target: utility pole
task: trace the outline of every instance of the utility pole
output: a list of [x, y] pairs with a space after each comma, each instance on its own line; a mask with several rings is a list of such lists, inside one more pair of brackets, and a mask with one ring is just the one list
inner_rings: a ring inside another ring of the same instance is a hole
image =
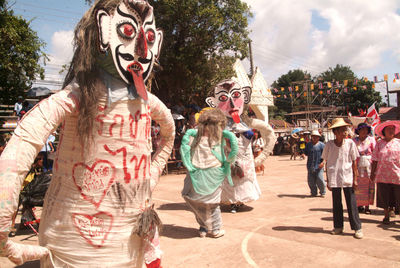
[[249, 42], [249, 46], [250, 62], [250, 74], [252, 77], [254, 73], [254, 69], [253, 56], [252, 49], [251, 40]]
[[376, 81], [375, 84], [385, 82], [386, 89], [387, 103], [388, 107], [390, 107], [390, 100], [389, 100], [390, 98], [389, 93], [388, 80], [379, 80], [381, 81]]
[[387, 99], [388, 107], [390, 107], [390, 100], [389, 91], [388, 84], [388, 80], [385, 80], [386, 86]]
[[[308, 130], [310, 126], [310, 122], [309, 122], [311, 117], [310, 114], [310, 92], [309, 85], [311, 81], [310, 79], [309, 81], [309, 77], [305, 77], [305, 80], [291, 82], [292, 89], [299, 85], [301, 85], [303, 86], [303, 90], [301, 92], [299, 97], [292, 97], [291, 96], [292, 112], [294, 103], [293, 98], [296, 99], [300, 97], [302, 95], [306, 94], [306, 120], [307, 128]], [[295, 90], [294, 89], [293, 96], [294, 96], [295, 92]]]

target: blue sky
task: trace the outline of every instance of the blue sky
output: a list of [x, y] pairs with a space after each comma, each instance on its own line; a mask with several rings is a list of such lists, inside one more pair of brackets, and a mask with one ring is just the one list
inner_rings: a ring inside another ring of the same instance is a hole
[[[372, 81], [375, 75], [382, 80], [385, 73], [389, 75], [390, 88], [400, 87], [400, 81], [393, 85], [394, 73], [400, 72], [400, 36], [398, 32], [400, 25], [400, 0], [323, 0], [243, 0], [250, 5], [254, 16], [249, 25], [252, 32], [254, 62], [261, 70], [266, 80], [270, 84], [280, 76], [292, 69], [304, 69], [315, 75], [339, 64], [350, 66], [359, 78], [366, 77]], [[47, 44], [45, 51], [49, 54], [51, 59], [46, 68], [47, 80], [56, 81], [63, 80], [58, 73], [61, 65], [67, 63], [72, 55], [72, 32], [76, 24], [89, 7], [81, 0], [58, 1], [50, 0], [16, 0], [13, 6], [15, 13], [27, 19], [32, 21], [31, 26]], [[391, 104], [395, 103], [395, 94], [391, 94]], [[244, 65], [248, 67], [248, 61], [244, 60]], [[60, 85], [54, 84], [55, 88]]]

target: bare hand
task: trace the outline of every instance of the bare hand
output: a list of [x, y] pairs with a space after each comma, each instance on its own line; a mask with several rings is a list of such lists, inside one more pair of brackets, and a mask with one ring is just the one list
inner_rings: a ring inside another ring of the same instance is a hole
[[357, 190], [358, 186], [358, 184], [356, 180], [354, 180], [353, 183], [353, 189], [356, 190]]

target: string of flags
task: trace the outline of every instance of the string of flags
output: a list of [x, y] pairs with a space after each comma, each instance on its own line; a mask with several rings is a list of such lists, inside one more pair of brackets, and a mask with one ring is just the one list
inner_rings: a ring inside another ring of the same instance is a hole
[[[302, 96], [307, 97], [308, 95], [313, 96], [328, 94], [341, 93], [342, 91], [345, 93], [350, 93], [359, 90], [364, 90], [368, 88], [365, 82], [372, 82], [372, 88], [375, 88], [375, 83], [379, 83], [381, 82], [388, 81], [389, 78], [387, 74], [385, 74], [382, 81], [378, 81], [378, 76], [374, 76], [374, 81], [369, 81], [368, 78], [364, 77], [361, 79], [355, 79], [339, 81], [329, 82], [326, 81], [308, 84], [309, 92], [307, 88], [297, 86], [282, 87], [278, 88], [274, 88], [271, 90], [275, 93], [273, 97], [276, 98], [298, 98]], [[400, 79], [399, 73], [395, 73], [393, 83]], [[360, 83], [360, 81], [363, 82], [365, 83]]]

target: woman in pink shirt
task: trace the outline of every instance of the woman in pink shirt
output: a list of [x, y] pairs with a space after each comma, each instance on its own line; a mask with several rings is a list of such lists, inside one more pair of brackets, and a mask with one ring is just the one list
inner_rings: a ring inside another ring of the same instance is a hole
[[371, 182], [369, 177], [371, 172], [371, 159], [372, 153], [375, 147], [376, 143], [375, 139], [371, 135], [371, 126], [365, 123], [360, 123], [355, 130], [355, 132], [358, 136], [353, 139], [357, 147], [360, 156], [357, 159], [357, 164], [358, 172], [359, 176], [357, 178], [358, 188], [355, 192], [356, 196], [357, 204], [359, 212], [363, 212], [363, 211], [367, 214], [372, 214], [368, 206], [374, 204], [375, 187], [375, 183]]
[[394, 137], [394, 136], [400, 132], [400, 121], [386, 121], [376, 127], [375, 132], [383, 138], [378, 141], [372, 155], [371, 181], [377, 181], [377, 207], [384, 208], [384, 215], [383, 224], [390, 224], [389, 211], [390, 201], [394, 199], [397, 209], [400, 205], [400, 140]]

